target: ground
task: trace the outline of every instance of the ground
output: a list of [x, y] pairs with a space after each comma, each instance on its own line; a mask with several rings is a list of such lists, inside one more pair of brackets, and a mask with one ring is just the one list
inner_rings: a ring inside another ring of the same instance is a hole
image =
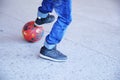
[[[24, 40], [21, 32], [24, 24], [29, 21], [34, 20], [35, 20], [37, 13], [37, 9], [40, 5], [42, 1], [43, 0], [1, 0], [0, 3], [0, 80], [120, 80], [120, 21], [120, 7], [120, 1], [118, 0], [73, 0], [73, 5], [72, 10], [73, 20], [69, 27], [68, 28], [64, 37], [62, 41], [58, 46], [58, 49], [62, 52], [68, 56], [68, 60], [65, 62], [57, 63], [59, 62], [53, 62], [46, 60], [40, 58], [39, 55], [40, 47], [42, 47], [44, 42], [45, 37], [49, 32], [54, 22], [50, 24], [41, 25], [44, 27], [45, 32], [43, 38], [39, 42], [33, 43], [29, 43]], [[57, 17], [56, 13], [54, 11], [53, 14]]]

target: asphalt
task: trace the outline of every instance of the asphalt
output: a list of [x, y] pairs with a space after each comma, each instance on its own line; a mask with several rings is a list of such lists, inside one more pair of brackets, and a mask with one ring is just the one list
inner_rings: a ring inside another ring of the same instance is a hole
[[[72, 9], [73, 22], [70, 24], [63, 39], [59, 45], [58, 43], [58, 49], [62, 52], [68, 56], [68, 60], [65, 62], [54, 62], [47, 60], [42, 59], [39, 57], [39, 53], [40, 49], [43, 45], [45, 37], [49, 32], [51, 29], [54, 22], [49, 24], [42, 25], [44, 28], [45, 32], [43, 38], [39, 41], [35, 43], [29, 43], [24, 40], [22, 34], [22, 29], [24, 24], [29, 21], [37, 19], [36, 18], [37, 13], [37, 9], [41, 4], [42, 0], [0, 0], [0, 80], [120, 80], [120, 7], [120, 1], [118, 0], [73, 0]], [[56, 13], [53, 11], [52, 15], [53, 14], [57, 17]]]

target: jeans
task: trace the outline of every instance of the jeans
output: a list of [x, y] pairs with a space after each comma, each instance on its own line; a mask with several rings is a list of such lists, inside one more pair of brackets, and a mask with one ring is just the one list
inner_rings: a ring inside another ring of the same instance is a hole
[[53, 8], [58, 15], [57, 21], [55, 22], [52, 28], [50, 33], [46, 36], [46, 42], [51, 45], [55, 45], [59, 43], [62, 39], [66, 30], [68, 26], [71, 22], [72, 21], [71, 12], [71, 0], [43, 0], [42, 4], [43, 5], [39, 7], [38, 10], [38, 17], [43, 17], [47, 16], [47, 14], [53, 11]]

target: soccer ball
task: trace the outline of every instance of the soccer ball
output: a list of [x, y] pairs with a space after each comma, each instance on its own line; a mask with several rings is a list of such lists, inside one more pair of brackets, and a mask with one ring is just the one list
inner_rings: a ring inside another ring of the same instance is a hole
[[42, 26], [38, 27], [39, 26], [34, 26], [34, 21], [29, 21], [31, 22], [26, 23], [23, 28], [22, 31], [23, 36], [26, 41], [30, 42], [34, 42], [39, 41], [42, 37], [44, 33], [44, 30]]

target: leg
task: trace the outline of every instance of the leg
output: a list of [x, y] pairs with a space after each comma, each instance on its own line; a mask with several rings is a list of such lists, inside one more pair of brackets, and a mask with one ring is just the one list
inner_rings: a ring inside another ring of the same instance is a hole
[[55, 45], [59, 43], [62, 39], [64, 35], [65, 31], [70, 23], [72, 19], [71, 16], [71, 0], [64, 0], [61, 2], [63, 3], [59, 5], [56, 3], [54, 3], [54, 7], [56, 12], [58, 15], [58, 16], [57, 20], [53, 26], [53, 27], [50, 33], [46, 38], [46, 42], [51, 45]]
[[43, 0], [42, 3], [42, 7], [41, 5], [38, 9], [38, 17], [46, 18], [49, 12], [52, 12], [53, 8], [53, 2], [50, 0]]
[[38, 26], [46, 23], [50, 23], [54, 21], [55, 19], [55, 17], [54, 16], [49, 14], [51, 11], [52, 13], [53, 7], [53, 1], [51, 0], [43, 0], [42, 4], [43, 5], [39, 7], [38, 10], [37, 19], [35, 21], [35, 26]]
[[53, 0], [57, 2], [54, 2], [54, 7], [57, 13], [58, 13], [58, 17], [57, 20], [53, 26], [53, 27], [50, 33], [46, 38], [45, 44], [43, 45], [46, 45], [42, 47], [40, 51], [40, 57], [51, 60], [56, 61], [65, 61], [67, 60], [67, 56], [63, 54], [59, 51], [56, 49], [56, 45], [61, 41], [63, 37], [68, 25], [70, 24], [71, 20], [71, 0]]
[[39, 11], [43, 13], [47, 13], [52, 12], [53, 8], [53, 1], [51, 0], [43, 0], [42, 2], [42, 6], [39, 7], [38, 10]]

